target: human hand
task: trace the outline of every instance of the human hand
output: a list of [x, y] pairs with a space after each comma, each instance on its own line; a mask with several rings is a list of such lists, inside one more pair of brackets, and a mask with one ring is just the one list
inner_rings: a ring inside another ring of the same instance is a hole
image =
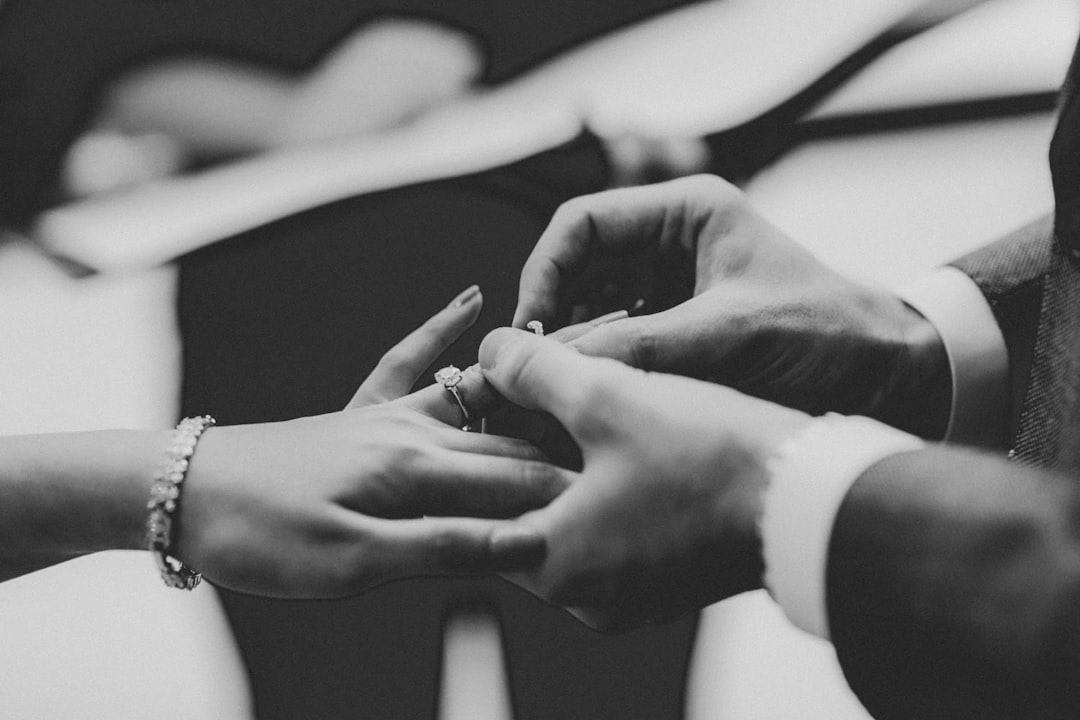
[[422, 370], [477, 319], [482, 301], [476, 288], [457, 305], [451, 304], [387, 353], [345, 411], [280, 423], [212, 428], [203, 435], [190, 467], [179, 514], [180, 529], [174, 541], [176, 555], [217, 584], [238, 591], [281, 597], [333, 597], [350, 595], [395, 578], [416, 574], [475, 573], [528, 568], [542, 560], [545, 539], [538, 533], [496, 518], [510, 517], [546, 504], [565, 487], [566, 474], [545, 462], [537, 449], [523, 441], [460, 431], [460, 411], [440, 386], [404, 396]]
[[891, 293], [858, 284], [834, 272], [756, 213], [737, 188], [716, 177], [694, 176], [657, 185], [604, 192], [568, 201], [558, 210], [523, 268], [514, 326], [535, 318], [556, 326], [582, 312], [594, 314], [621, 307], [645, 313], [598, 329], [571, 343], [583, 353], [616, 358], [640, 368], [682, 374], [723, 383], [752, 394], [815, 413], [829, 410], [870, 415], [926, 436], [942, 435], [951, 405], [947, 358], [939, 336], [930, 323]]
[[480, 359], [485, 377], [508, 399], [527, 408], [552, 413], [582, 448], [583, 468], [565, 492], [547, 506], [523, 515], [518, 522], [545, 535], [549, 549], [540, 567], [509, 575], [510, 579], [553, 604], [566, 607], [583, 622], [602, 630], [621, 630], [649, 622], [665, 621], [732, 595], [761, 586], [762, 564], [758, 524], [766, 475], [765, 464], [779, 444], [800, 430], [811, 418], [804, 413], [745, 396], [733, 390], [681, 377], [645, 373], [609, 359], [585, 357], [565, 346], [515, 330], [503, 329], [490, 333], [481, 346]]
[[[477, 363], [462, 371], [460, 382], [456, 387], [467, 414], [463, 414], [455, 399], [439, 385], [428, 387], [410, 396], [407, 402], [417, 402], [429, 407], [438, 406], [440, 399], [445, 407], [443, 416], [448, 423], [460, 425], [470, 424], [474, 426], [482, 421], [483, 432], [526, 440], [541, 451], [547, 460], [560, 467], [579, 470], [581, 462], [579, 449], [560, 424], [547, 414], [528, 411], [505, 401], [485, 379]], [[568, 343], [605, 324], [627, 318], [625, 311], [618, 311], [591, 320], [563, 327], [545, 337], [561, 343]], [[363, 387], [356, 397], [364, 396]]]

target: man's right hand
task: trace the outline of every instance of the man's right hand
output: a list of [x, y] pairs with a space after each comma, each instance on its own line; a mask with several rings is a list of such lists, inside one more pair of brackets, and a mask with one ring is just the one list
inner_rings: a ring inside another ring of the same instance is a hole
[[548, 602], [569, 609], [578, 619], [595, 628], [608, 631], [626, 630], [647, 623], [668, 621], [735, 594], [761, 587], [763, 564], [759, 526], [769, 459], [812, 420], [807, 414], [749, 397], [727, 388], [660, 373], [646, 373], [608, 359], [584, 357], [554, 340], [503, 327], [490, 333], [481, 344], [480, 362], [485, 378], [508, 400], [529, 410], [550, 414], [567, 430], [582, 451], [581, 471], [567, 474], [567, 489], [550, 503], [511, 522], [524, 533], [535, 532], [545, 539], [547, 552], [542, 562], [506, 576]]
[[560, 207], [523, 268], [514, 326], [538, 319], [552, 326], [620, 308], [634, 308], [637, 316], [605, 325], [570, 343], [585, 354], [612, 357], [642, 369], [676, 373], [720, 382], [749, 393], [817, 414], [829, 410], [870, 415], [924, 436], [939, 437], [944, 433], [950, 406], [950, 381], [944, 345], [931, 324], [892, 293], [858, 284], [831, 270], [754, 211], [737, 188], [714, 176], [694, 176], [656, 185], [603, 192], [571, 200]]

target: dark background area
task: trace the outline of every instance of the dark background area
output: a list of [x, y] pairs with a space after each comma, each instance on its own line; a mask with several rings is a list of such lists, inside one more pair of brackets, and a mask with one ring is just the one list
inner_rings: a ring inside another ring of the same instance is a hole
[[[179, 304], [185, 364], [182, 412], [213, 413], [223, 423], [267, 421], [342, 408], [381, 353], [473, 281], [482, 285], [487, 305], [479, 323], [444, 360], [471, 364], [483, 333], [510, 320], [520, 266], [559, 201], [606, 186], [606, 164], [596, 141], [587, 137], [518, 164], [473, 176], [354, 198], [296, 215], [195, 253], [183, 260]], [[401, 582], [341, 602], [281, 602], [223, 593], [224, 603], [250, 674], [260, 718], [427, 718], [435, 713], [443, 621], [447, 607], [478, 602], [501, 618], [516, 714], [519, 719], [679, 718], [695, 618], [622, 636], [601, 636], [501, 580], [415, 580]], [[501, 82], [576, 43], [675, 5], [672, 0], [642, 0], [596, 3], [556, 0], [540, 3], [498, 0], [434, 3], [419, 0], [345, 1], [114, 0], [90, 4], [59, 0], [9, 0], [0, 10], [0, 220], [19, 224], [50, 203], [61, 154], [89, 120], [104, 81], [139, 62], [173, 54], [210, 53], [299, 72], [316, 61], [335, 41], [368, 20], [388, 15], [428, 17], [475, 34], [488, 54], [484, 83]]]

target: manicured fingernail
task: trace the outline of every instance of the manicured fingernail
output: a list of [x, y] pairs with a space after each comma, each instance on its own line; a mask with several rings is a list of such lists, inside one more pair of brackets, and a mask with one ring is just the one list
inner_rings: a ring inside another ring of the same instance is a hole
[[472, 285], [461, 293], [450, 303], [449, 307], [454, 308], [461, 307], [470, 302], [480, 294], [480, 289], [478, 285]]
[[629, 312], [625, 310], [619, 310], [601, 316], [589, 321], [589, 324], [593, 326], [600, 326], [611, 322], [629, 317]]
[[546, 555], [546, 543], [544, 538], [538, 531], [519, 525], [508, 525], [494, 529], [490, 539], [491, 562], [500, 570], [515, 570], [531, 568], [541, 563]]

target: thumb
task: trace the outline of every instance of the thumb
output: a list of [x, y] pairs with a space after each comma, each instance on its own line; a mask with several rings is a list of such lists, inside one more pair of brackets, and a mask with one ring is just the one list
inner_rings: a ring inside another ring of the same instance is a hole
[[632, 371], [624, 365], [609, 360], [587, 357], [557, 341], [510, 328], [500, 328], [489, 334], [480, 346], [480, 364], [486, 379], [507, 399], [521, 407], [550, 413], [572, 431], [577, 424], [571, 420], [582, 416], [601, 389], [612, 389]]

